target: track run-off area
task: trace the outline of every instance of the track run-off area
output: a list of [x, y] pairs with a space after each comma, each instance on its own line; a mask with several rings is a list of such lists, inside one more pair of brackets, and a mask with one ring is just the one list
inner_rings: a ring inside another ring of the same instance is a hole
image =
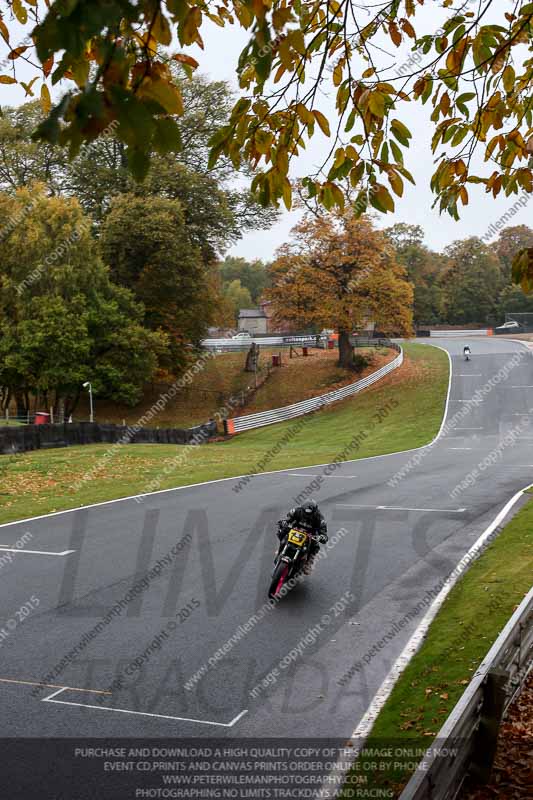
[[[259, 474], [238, 490], [235, 477], [0, 526], [0, 590], [3, 613], [0, 682], [3, 737], [163, 737], [197, 739], [350, 738], [376, 699], [388, 675], [452, 571], [517, 492], [533, 481], [533, 358], [526, 346], [509, 340], [475, 337], [469, 363], [462, 358], [463, 339], [431, 340], [450, 354], [451, 374], [445, 419], [438, 437], [429, 447], [373, 458]], [[273, 609], [266, 601], [276, 539], [276, 523], [300, 496], [313, 495], [328, 521], [330, 539], [312, 575], [299, 583]]]

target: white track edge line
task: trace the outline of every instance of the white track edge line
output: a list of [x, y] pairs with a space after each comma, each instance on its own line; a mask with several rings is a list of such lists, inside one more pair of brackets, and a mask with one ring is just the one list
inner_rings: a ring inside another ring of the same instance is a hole
[[[364, 715], [351, 735], [350, 740], [357, 740], [353, 755], [344, 749], [344, 760], [339, 759], [337, 764], [342, 766], [334, 768], [328, 775], [334, 775], [339, 779], [347, 775], [350, 767], [357, 758], [357, 752], [364, 744], [371, 732], [374, 722], [388, 699], [397, 681], [413, 657], [419, 649], [430, 626], [451, 590], [462, 576], [467, 572], [471, 561], [471, 557], [481, 550], [486, 540], [503, 521], [516, 503], [533, 484], [529, 484], [518, 492], [507, 502], [494, 519], [476, 541], [463, 556], [454, 570], [454, 575], [442, 589], [429, 607], [425, 615], [396, 660], [388, 674], [383, 681]], [[342, 791], [343, 785], [339, 784], [337, 795]]]
[[[236, 481], [248, 477], [248, 473], [243, 475], [234, 476], [206, 481], [157, 491], [144, 494], [133, 495], [81, 506], [73, 508], [0, 524], [0, 528], [30, 523], [37, 520], [50, 518], [87, 509], [94, 508], [140, 498], [149, 498], [157, 495], [186, 490], [197, 487], [229, 481]], [[446, 401], [440, 428], [434, 439], [428, 444], [414, 448], [341, 462], [347, 464], [359, 463], [369, 460], [379, 459], [423, 450], [433, 446], [441, 437], [448, 413], [453, 372], [452, 360], [449, 352], [444, 348], [434, 344], [424, 343], [424, 346], [430, 346], [443, 351], [448, 356], [449, 364], [449, 377]], [[258, 477], [292, 472], [296, 469], [313, 469], [328, 466], [330, 462], [319, 464], [309, 465], [305, 467], [295, 467], [258, 473], [254, 473], [252, 477]]]
[[43, 698], [42, 702], [46, 702], [103, 711], [124, 713], [134, 715], [168, 720], [179, 721], [230, 728], [243, 716], [247, 713], [247, 709], [242, 711], [232, 720], [228, 723], [223, 723], [212, 721], [204, 720], [152, 713], [106, 706], [98, 706], [76, 702], [52, 699], [58, 694], [65, 690], [61, 689], [46, 698]]
[[74, 550], [66, 550], [61, 552], [41, 551], [29, 550], [18, 548], [12, 548], [5, 546], [0, 546], [0, 552], [9, 552], [19, 554], [39, 555], [52, 556], [60, 556], [62, 557], [77, 552]]

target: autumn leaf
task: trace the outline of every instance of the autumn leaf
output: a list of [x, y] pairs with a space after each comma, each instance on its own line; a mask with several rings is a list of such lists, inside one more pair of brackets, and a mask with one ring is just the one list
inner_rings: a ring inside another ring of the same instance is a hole
[[54, 57], [52, 56], [49, 58], [44, 62], [42, 67], [44, 76], [46, 78], [48, 78], [50, 74], [54, 64]]
[[12, 52], [8, 54], [7, 58], [11, 60], [14, 60], [18, 58], [25, 52], [28, 50], [28, 46], [20, 46], [10, 51]]
[[163, 80], [148, 80], [142, 84], [138, 93], [140, 97], [155, 100], [167, 113], [179, 115], [183, 114], [183, 103], [180, 90], [169, 81]]
[[21, 0], [12, 0], [11, 6], [14, 14], [20, 24], [24, 25], [27, 21], [27, 11], [23, 5]]
[[329, 123], [326, 117], [320, 112], [314, 109], [312, 112], [319, 126], [322, 131], [326, 136], [330, 136], [330, 128]]
[[389, 24], [389, 35], [396, 47], [400, 45], [402, 41], [402, 37], [397, 25], [393, 20]]
[[10, 34], [9, 36], [9, 31], [7, 27], [1, 18], [0, 19], [0, 34], [5, 41], [9, 44]]
[[159, 9], [152, 21], [151, 28], [151, 33], [156, 41], [165, 46], [171, 45], [172, 35], [168, 20], [164, 14], [163, 15]]
[[192, 57], [188, 55], [179, 53], [172, 56], [172, 59], [176, 61], [181, 63], [186, 64], [194, 69], [199, 67], [198, 61]]

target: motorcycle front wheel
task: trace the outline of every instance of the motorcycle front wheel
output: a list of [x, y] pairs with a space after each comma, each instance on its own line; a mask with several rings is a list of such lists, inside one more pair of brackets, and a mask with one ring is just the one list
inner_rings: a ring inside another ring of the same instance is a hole
[[286, 562], [280, 561], [273, 572], [271, 583], [269, 589], [268, 596], [273, 599], [277, 598], [287, 578], [289, 570], [289, 566]]

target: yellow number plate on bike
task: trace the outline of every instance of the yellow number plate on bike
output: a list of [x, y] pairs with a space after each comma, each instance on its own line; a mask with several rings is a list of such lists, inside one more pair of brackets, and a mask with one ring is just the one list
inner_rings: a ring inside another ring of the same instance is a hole
[[292, 544], [301, 547], [305, 544], [307, 538], [306, 534], [301, 531], [296, 530], [292, 528], [288, 536], [288, 541]]

